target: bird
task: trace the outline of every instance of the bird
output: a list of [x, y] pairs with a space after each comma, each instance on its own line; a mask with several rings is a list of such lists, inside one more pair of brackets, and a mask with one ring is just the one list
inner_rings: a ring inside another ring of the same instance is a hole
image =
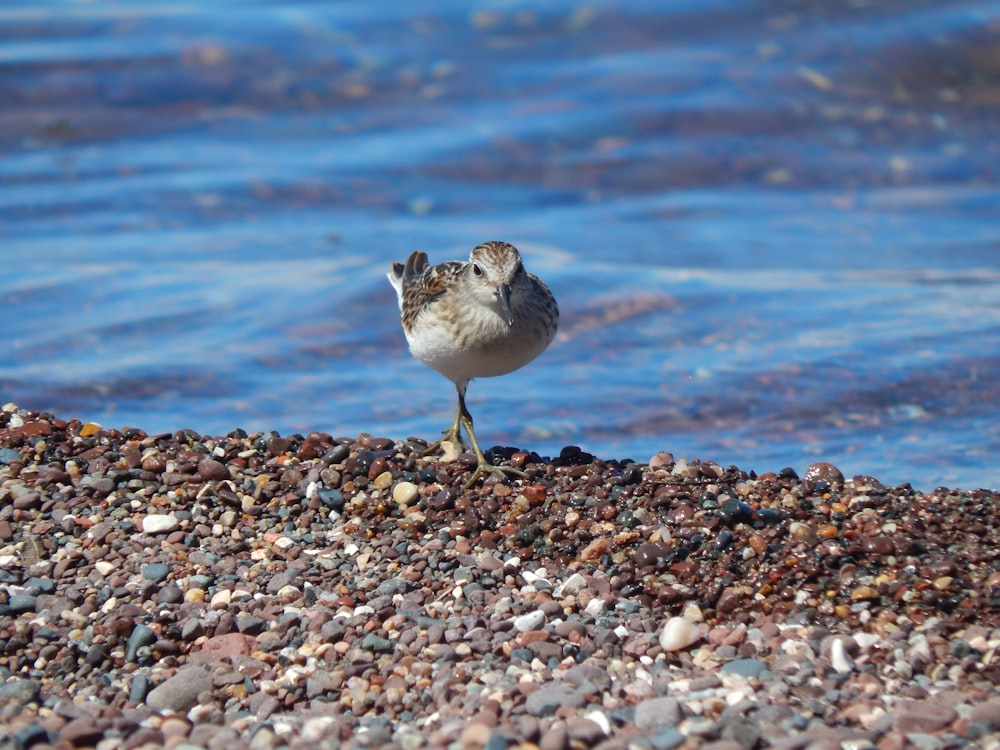
[[397, 295], [403, 331], [413, 356], [454, 383], [459, 401], [454, 420], [443, 432], [443, 438], [427, 448], [429, 454], [447, 439], [469, 450], [460, 432], [464, 426], [478, 465], [464, 488], [470, 488], [481, 476], [492, 474], [502, 478], [506, 474], [524, 477], [525, 473], [513, 467], [492, 465], [484, 454], [475, 435], [472, 416], [464, 402], [467, 388], [471, 379], [506, 375], [531, 362], [547, 348], [557, 333], [559, 316], [558, 305], [551, 291], [541, 279], [525, 270], [521, 254], [513, 244], [490, 240], [471, 249], [468, 261], [447, 261], [431, 266], [425, 251], [413, 251], [404, 263], [394, 262], [387, 276]]

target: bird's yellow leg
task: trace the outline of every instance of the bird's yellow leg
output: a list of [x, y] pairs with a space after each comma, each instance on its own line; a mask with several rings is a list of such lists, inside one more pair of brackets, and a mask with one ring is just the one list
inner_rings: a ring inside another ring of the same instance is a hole
[[466, 407], [464, 399], [464, 392], [460, 390], [459, 395], [459, 414], [458, 419], [465, 428], [472, 444], [472, 448], [477, 458], [477, 465], [468, 482], [464, 485], [464, 489], [468, 489], [485, 473], [492, 473], [503, 479], [507, 474], [522, 477], [528, 477], [526, 473], [513, 467], [492, 465], [486, 458], [478, 443], [474, 433], [472, 417]]

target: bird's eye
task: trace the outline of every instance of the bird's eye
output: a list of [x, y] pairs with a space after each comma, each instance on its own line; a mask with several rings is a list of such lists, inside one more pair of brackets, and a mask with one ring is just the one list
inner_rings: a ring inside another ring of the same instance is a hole
[[523, 263], [519, 262], [515, 270], [515, 275], [519, 275], [524, 272]]
[[472, 268], [474, 275], [478, 277], [483, 275], [482, 268], [477, 264], [473, 262]]

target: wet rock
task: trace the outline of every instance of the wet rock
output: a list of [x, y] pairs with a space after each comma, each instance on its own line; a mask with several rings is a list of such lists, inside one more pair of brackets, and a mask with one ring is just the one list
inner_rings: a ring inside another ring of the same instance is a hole
[[804, 478], [805, 482], [825, 482], [829, 484], [842, 484], [844, 481], [844, 477], [840, 470], [831, 463], [823, 462], [817, 462], [810, 465], [807, 469]]

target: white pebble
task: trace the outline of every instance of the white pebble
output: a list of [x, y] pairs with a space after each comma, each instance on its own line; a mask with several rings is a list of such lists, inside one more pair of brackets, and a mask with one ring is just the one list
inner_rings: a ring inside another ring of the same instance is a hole
[[664, 625], [659, 638], [660, 644], [664, 651], [672, 652], [684, 649], [701, 639], [702, 635], [701, 631], [696, 625], [681, 617], [671, 617]]
[[541, 627], [545, 620], [545, 614], [540, 610], [534, 610], [534, 611], [524, 614], [514, 619], [513, 624], [515, 629], [520, 632], [526, 632], [536, 630]]
[[211, 596], [210, 605], [212, 609], [224, 609], [231, 603], [232, 597], [232, 592], [228, 589], [221, 589]]
[[176, 516], [163, 514], [153, 514], [145, 516], [142, 520], [142, 531], [147, 534], [168, 533], [176, 530], [179, 526], [179, 521]]
[[525, 570], [522, 575], [527, 584], [532, 585], [539, 581], [543, 581], [547, 584], [547, 572], [544, 568], [540, 568], [533, 572]]
[[579, 573], [573, 573], [567, 580], [560, 584], [554, 592], [556, 596], [562, 596], [575, 595], [587, 587], [586, 579]]
[[102, 576], [106, 576], [116, 569], [116, 565], [108, 561], [101, 560], [94, 563], [94, 569]]
[[681, 616], [690, 623], [697, 624], [704, 622], [704, 616], [700, 607], [695, 602], [689, 602], [685, 607]]
[[439, 460], [443, 463], [450, 463], [455, 462], [460, 454], [458, 447], [452, 441], [444, 440], [439, 444], [442, 452], [441, 456]]
[[611, 730], [610, 723], [605, 712], [598, 710], [594, 710], [584, 715], [584, 718], [589, 719], [599, 726], [605, 735], [609, 735]]
[[835, 671], [840, 674], [846, 674], [852, 671], [854, 664], [846, 650], [843, 639], [839, 638], [834, 638], [831, 644], [831, 651], [830, 656], [831, 664]]
[[411, 482], [403, 481], [395, 485], [392, 492], [394, 501], [401, 507], [408, 507], [419, 497], [419, 491], [416, 485]]
[[603, 599], [595, 598], [588, 602], [584, 610], [593, 617], [597, 617], [603, 614], [606, 610], [606, 604]]

